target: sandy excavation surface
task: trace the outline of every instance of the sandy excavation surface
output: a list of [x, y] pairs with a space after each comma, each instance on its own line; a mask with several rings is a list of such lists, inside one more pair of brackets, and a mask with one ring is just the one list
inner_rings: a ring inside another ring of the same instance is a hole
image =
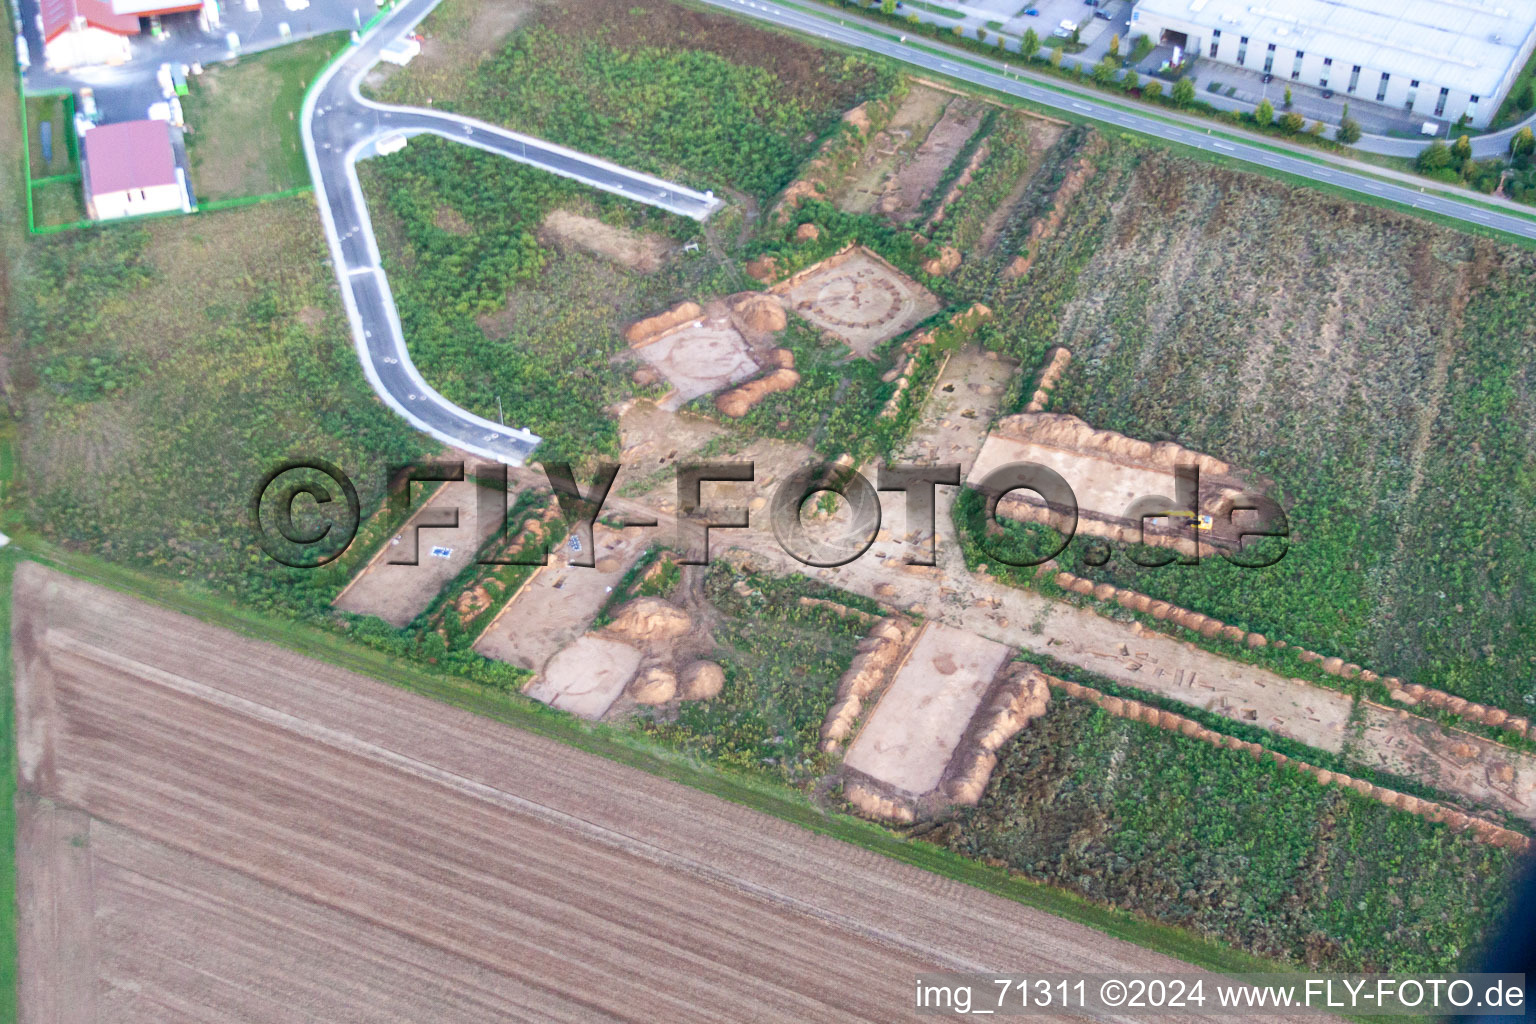
[[674, 247], [664, 238], [637, 232], [563, 209], [556, 209], [547, 215], [541, 225], [543, 233], [555, 242], [580, 248], [644, 273], [654, 272], [663, 265]]
[[869, 251], [858, 249], [830, 259], [775, 287], [774, 292], [784, 296], [793, 310], [815, 326], [837, 336], [862, 355], [869, 355], [881, 342], [902, 334], [939, 309], [938, 300], [926, 289]]
[[[444, 483], [334, 601], [334, 606], [344, 611], [377, 616], [395, 627], [404, 627], [427, 607], [443, 586], [472, 563], [479, 545], [499, 526], [499, 517], [482, 522], [478, 514], [479, 486], [471, 480]], [[456, 528], [445, 525], [452, 522], [454, 509], [458, 515]], [[417, 564], [397, 564], [414, 560]]]
[[524, 692], [534, 699], [585, 718], [598, 720], [606, 713], [636, 674], [642, 659], [642, 652], [637, 648], [609, 638], [595, 635], [582, 635], [550, 658], [540, 675], [525, 688]]
[[751, 356], [745, 339], [725, 317], [713, 319], [706, 318], [669, 332], [635, 350], [636, 355], [655, 367], [674, 389], [660, 405], [665, 410], [675, 410], [691, 399], [713, 392], [757, 374], [761, 369]]
[[971, 719], [997, 673], [1012, 653], [1009, 647], [962, 629], [929, 623], [848, 750], [845, 765], [915, 797], [936, 788]]
[[1081, 509], [1113, 517], [1122, 517], [1137, 498], [1148, 496], [1168, 498], [1171, 507], [1176, 494], [1176, 480], [1171, 472], [1128, 465], [1017, 438], [993, 434], [987, 437], [966, 479], [971, 486], [976, 486], [997, 468], [1014, 463], [1030, 462], [1044, 465], [1058, 472], [1069, 483]]
[[[1383, 709], [1391, 723], [1369, 713], [1366, 728], [1358, 738], [1350, 734], [1351, 698], [1346, 694], [1219, 656], [1186, 641], [967, 572], [946, 511], [948, 488], [941, 488], [936, 568], [904, 565], [913, 552], [906, 542], [904, 495], [882, 494], [883, 536], [863, 557], [838, 568], [812, 572], [819, 580], [1008, 645], [1042, 652], [1092, 673], [1251, 724], [1328, 751], [1342, 752], [1348, 742], [1355, 757], [1437, 786], [1476, 805], [1487, 804], [1536, 823], [1536, 757], [1419, 719]], [[806, 570], [780, 549], [767, 527], [721, 534], [720, 552], [733, 545], [750, 553], [757, 568], [786, 573]], [[1460, 767], [1442, 751], [1456, 743], [1472, 743], [1480, 752], [1479, 761]]]
[[[433, 1022], [538, 1021], [889, 1021], [910, 1019], [911, 979], [918, 970], [1174, 971], [1183, 965], [1146, 950], [670, 782], [26, 563], [17, 569], [13, 618], [23, 822], [20, 868], [22, 1020], [28, 1024], [97, 1018], [144, 1024], [174, 1020]], [[89, 859], [94, 915], [78, 908], [80, 859]], [[37, 827], [35, 798], [66, 809], [67, 819]], [[78, 957], [58, 958], [60, 920]]]
[[584, 633], [614, 587], [649, 544], [656, 542], [655, 530], [640, 528], [616, 530], [597, 522], [592, 529], [596, 549], [593, 567], [569, 565], [572, 554], [568, 540], [549, 552], [549, 564], [540, 569], [475, 642], [474, 649], [480, 654], [540, 673], [550, 659]]

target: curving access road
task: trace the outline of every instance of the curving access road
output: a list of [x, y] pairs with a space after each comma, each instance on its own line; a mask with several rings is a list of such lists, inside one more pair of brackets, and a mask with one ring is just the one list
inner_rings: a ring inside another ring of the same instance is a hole
[[[303, 108], [302, 135], [320, 210], [356, 345], [368, 379], [385, 402], [417, 428], [456, 448], [511, 465], [523, 465], [540, 439], [523, 427], [509, 427], [465, 411], [430, 387], [411, 362], [356, 172], [356, 162], [374, 154], [379, 141], [397, 135], [436, 134], [640, 202], [703, 221], [721, 205], [715, 197], [526, 135], [458, 115], [376, 103], [361, 96], [359, 81], [379, 61], [382, 48], [417, 24], [440, 0], [405, 0], [379, 20], [314, 82]], [[717, 8], [900, 61], [915, 68], [1007, 94], [1080, 117], [1474, 225], [1536, 240], [1536, 221], [1423, 188], [1357, 172], [1329, 157], [1306, 158], [1125, 109], [1121, 106], [1047, 88], [1001, 66], [995, 71], [971, 57], [911, 45], [855, 21], [845, 23], [782, 4], [757, 0], [699, 0]]]
[[525, 135], [460, 115], [376, 103], [363, 97], [358, 87], [363, 76], [378, 63], [383, 46], [407, 32], [435, 7], [439, 0], [406, 0], [382, 17], [359, 41], [326, 69], [310, 89], [303, 107], [301, 133], [331, 254], [357, 350], [369, 382], [386, 403], [418, 429], [451, 446], [494, 461], [522, 466], [541, 439], [528, 429], [494, 422], [457, 406], [428, 385], [411, 360], [356, 171], [356, 161], [376, 154], [379, 141], [403, 135], [435, 134], [642, 203], [702, 221], [722, 205], [710, 195]]

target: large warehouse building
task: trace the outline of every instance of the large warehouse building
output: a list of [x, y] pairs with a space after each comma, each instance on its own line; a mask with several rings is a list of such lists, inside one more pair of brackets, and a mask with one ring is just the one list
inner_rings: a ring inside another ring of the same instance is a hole
[[1341, 97], [1406, 109], [1421, 117], [1455, 121], [1465, 113], [1475, 127], [1486, 127], [1519, 75], [1536, 42], [1536, 3], [1525, 0], [1224, 0], [1139, 0], [1132, 14], [1132, 33], [1150, 35], [1154, 42], [1182, 45], [1190, 55], [1273, 75], [1277, 81], [1299, 83], [1331, 90]]

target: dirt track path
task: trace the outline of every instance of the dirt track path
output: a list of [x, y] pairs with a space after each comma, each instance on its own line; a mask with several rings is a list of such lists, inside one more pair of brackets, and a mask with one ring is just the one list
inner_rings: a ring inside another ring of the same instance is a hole
[[[1351, 755], [1392, 774], [1421, 780], [1476, 806], [1489, 806], [1536, 823], [1536, 757], [1398, 710], [1366, 703], [1357, 729], [1350, 726], [1354, 700], [1344, 693], [1225, 658], [1186, 641], [973, 574], [965, 566], [950, 512], [957, 489], [944, 486], [936, 489], [937, 567], [919, 568], [903, 564], [919, 550], [904, 543], [909, 531], [902, 494], [882, 494], [882, 538], [865, 555], [838, 569], [812, 569], [787, 556], [776, 540], [762, 511], [754, 512], [750, 529], [712, 532], [712, 558], [734, 547], [750, 552], [761, 567], [777, 573], [806, 573], [827, 583], [968, 630], [995, 641], [1045, 654], [1123, 684], [1157, 693], [1337, 754], [1348, 744]], [[952, 358], [934, 388], [904, 456], [925, 464], [960, 463], [963, 475], [975, 461], [1014, 367], [966, 349]], [[772, 492], [772, 482], [710, 485], [706, 500], [741, 507]], [[758, 466], [759, 480], [811, 458], [791, 451]], [[666, 518], [652, 536], [664, 543], [677, 535], [672, 521]], [[611, 510], [652, 511], [637, 503], [610, 498]], [[530, 471], [521, 471], [530, 482], [540, 482]]]
[[[727, 1020], [906, 1020], [914, 974], [933, 967], [1048, 971], [1177, 970], [1175, 960], [611, 762], [28, 564], [17, 569], [14, 618], [24, 836], [40, 837], [20, 855], [24, 1021], [80, 1019], [61, 999], [81, 998], [80, 963], [95, 965], [88, 992], [105, 1020], [238, 1019], [244, 1021]], [[86, 848], [96, 882], [96, 914], [60, 913], [56, 863]], [[56, 804], [91, 815], [86, 831], [44, 827]], [[53, 954], [64, 948], [88, 951], [67, 961]]]

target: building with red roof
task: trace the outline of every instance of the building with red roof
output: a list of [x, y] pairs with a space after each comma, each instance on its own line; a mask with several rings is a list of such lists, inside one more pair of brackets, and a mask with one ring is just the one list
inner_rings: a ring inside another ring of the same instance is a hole
[[204, 0], [40, 0], [40, 14], [45, 47], [45, 60], [50, 69], [60, 71], [87, 65], [124, 63], [132, 58], [129, 38], [140, 33], [140, 18], [201, 9]]
[[141, 120], [96, 126], [83, 134], [81, 146], [85, 198], [90, 217], [103, 220], [186, 209], [189, 203], [183, 176], [179, 173], [169, 125], [163, 121]]

